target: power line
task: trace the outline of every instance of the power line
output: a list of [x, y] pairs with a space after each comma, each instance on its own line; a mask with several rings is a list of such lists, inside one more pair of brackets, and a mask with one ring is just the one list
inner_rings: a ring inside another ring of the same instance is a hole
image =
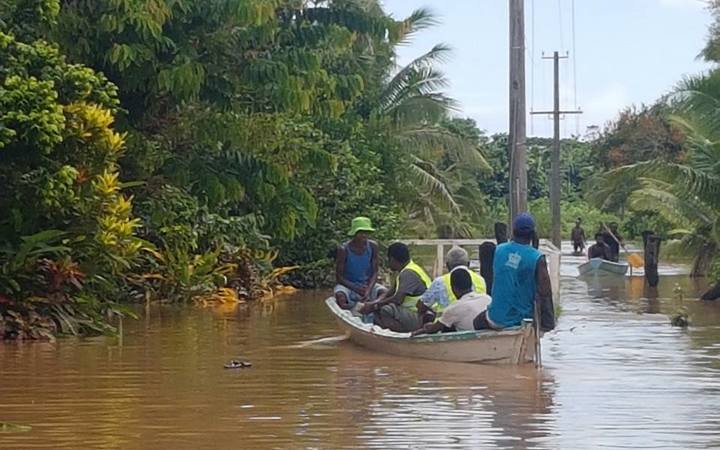
[[[533, 111], [535, 103], [535, 63], [535, 0], [531, 0], [531, 29], [530, 52], [530, 87], [531, 95], [530, 93], [531, 101], [530, 110]], [[530, 119], [530, 135], [534, 135], [534, 118], [531, 114]]]
[[[577, 99], [577, 61], [576, 38], [576, 30], [575, 26], [576, 22], [575, 5], [575, 0], [571, 0], [571, 15], [572, 47], [572, 54], [573, 86], [573, 103], [574, 109], [578, 110]], [[580, 129], [580, 117], [575, 115], [576, 129], [576, 136], [580, 135], [579, 127]]]
[[552, 115], [554, 128], [553, 139], [553, 148], [551, 156], [550, 198], [552, 217], [552, 240], [555, 245], [559, 246], [561, 242], [561, 214], [560, 203], [561, 181], [560, 158], [560, 120], [562, 115], [569, 114], [580, 114], [581, 112], [576, 110], [570, 111], [561, 110], [560, 103], [560, 94], [559, 63], [560, 59], [567, 59], [568, 55], [560, 56], [558, 51], [555, 51], [552, 57], [543, 57], [543, 59], [552, 59], [554, 72], [553, 91], [554, 98], [552, 111], [541, 111], [533, 112], [533, 114], [543, 114]]
[[564, 43], [563, 21], [562, 10], [562, 0], [557, 0], [558, 10], [557, 8], [558, 14], [558, 26], [560, 37], [560, 48], [563, 49], [565, 48]]

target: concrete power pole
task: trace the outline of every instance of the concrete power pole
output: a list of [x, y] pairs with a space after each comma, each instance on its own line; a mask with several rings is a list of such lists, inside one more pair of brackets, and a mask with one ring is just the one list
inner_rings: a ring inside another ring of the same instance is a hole
[[561, 184], [562, 180], [560, 166], [560, 122], [561, 114], [578, 114], [582, 111], [560, 111], [559, 59], [567, 59], [567, 55], [561, 57], [557, 51], [555, 51], [552, 58], [548, 57], [543, 57], [543, 59], [553, 59], [554, 69], [554, 106], [552, 111], [531, 112], [531, 114], [545, 114], [552, 115], [554, 123], [554, 130], [553, 149], [551, 159], [550, 188], [550, 198], [552, 218], [552, 225], [551, 240], [556, 247], [561, 248], [561, 210], [560, 206], [561, 190]]
[[511, 221], [518, 213], [527, 211], [527, 165], [526, 142], [526, 110], [525, 75], [525, 42], [524, 19], [524, 0], [509, 0], [510, 47], [509, 52], [510, 65], [509, 82], [509, 137], [508, 146], [510, 165], [510, 184], [509, 188]]

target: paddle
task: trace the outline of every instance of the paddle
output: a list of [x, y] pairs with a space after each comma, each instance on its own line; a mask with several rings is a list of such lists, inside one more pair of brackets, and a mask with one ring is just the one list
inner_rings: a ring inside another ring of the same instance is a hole
[[535, 338], [535, 364], [536, 368], [541, 368], [542, 366], [541, 344], [540, 327], [540, 300], [537, 296], [535, 300], [534, 313], [534, 321], [533, 319]]
[[627, 260], [630, 266], [636, 268], [643, 267], [644, 263], [642, 258], [638, 254], [634, 253], [629, 253], [626, 247], [613, 233], [603, 222], [602, 224], [603, 228], [607, 231], [610, 236], [619, 244], [627, 256]]

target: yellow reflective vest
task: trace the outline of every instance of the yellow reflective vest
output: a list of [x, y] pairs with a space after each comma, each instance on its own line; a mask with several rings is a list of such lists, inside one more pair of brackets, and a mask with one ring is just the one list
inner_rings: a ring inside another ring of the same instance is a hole
[[[482, 276], [473, 271], [468, 268], [462, 266], [457, 268], [453, 270], [466, 270], [470, 273], [473, 285], [474, 291], [480, 294], [486, 294], [486, 286], [485, 281]], [[446, 274], [441, 277], [445, 286], [450, 304], [456, 303], [457, 299], [452, 290], [451, 283], [451, 272]]]
[[[422, 281], [426, 289], [430, 286], [431, 280], [423, 268], [418, 265], [411, 260], [397, 275], [395, 285], [396, 292], [400, 283], [400, 274], [407, 270], [414, 272]], [[402, 306], [403, 307], [415, 312], [417, 311], [416, 305], [421, 296], [405, 296]]]

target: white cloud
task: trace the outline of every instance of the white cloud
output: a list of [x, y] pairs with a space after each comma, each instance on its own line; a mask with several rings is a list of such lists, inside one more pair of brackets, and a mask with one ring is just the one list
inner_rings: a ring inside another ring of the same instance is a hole
[[666, 7], [675, 8], [701, 9], [705, 8], [707, 5], [707, 0], [658, 0], [661, 5]]

